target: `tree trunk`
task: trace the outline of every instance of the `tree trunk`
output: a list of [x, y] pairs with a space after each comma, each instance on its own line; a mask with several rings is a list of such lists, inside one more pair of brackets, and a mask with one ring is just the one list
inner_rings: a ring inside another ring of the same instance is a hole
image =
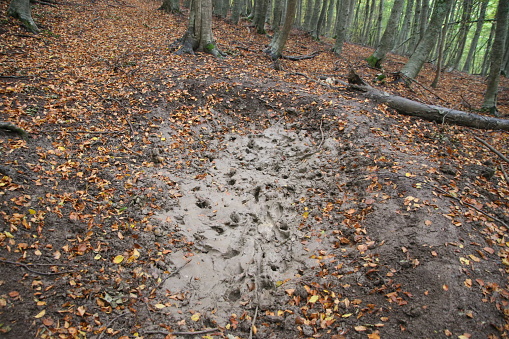
[[322, 31], [325, 20], [326, 11], [328, 6], [328, 0], [323, 0], [321, 6], [317, 20], [314, 24], [313, 22], [314, 29], [311, 34], [314, 39], [318, 40], [320, 39], [321, 31]]
[[274, 31], [274, 35], [279, 33], [279, 29], [282, 24], [283, 16], [283, 5], [285, 4], [280, 1], [276, 0], [274, 3], [273, 14], [272, 23], [272, 27]]
[[213, 3], [213, 14], [218, 16], [224, 18], [226, 17], [229, 9], [229, 1], [227, 0], [214, 0]]
[[259, 34], [265, 34], [265, 26], [267, 11], [268, 0], [256, 0], [256, 7], [253, 21], [256, 28], [256, 32]]
[[423, 37], [417, 46], [415, 51], [400, 72], [406, 76], [412, 79], [417, 76], [434, 46], [436, 42], [436, 38], [439, 34], [443, 22], [454, 0], [436, 0], [432, 16], [431, 17], [430, 22]]
[[443, 26], [440, 33], [438, 49], [438, 59], [436, 65], [436, 70], [435, 77], [431, 85], [432, 88], [436, 88], [440, 79], [441, 71], [442, 66], [443, 62], [444, 47], [447, 34], [447, 31], [448, 25], [443, 25]]
[[505, 0], [501, 0], [499, 3], [496, 16], [496, 28], [490, 63], [490, 72], [488, 78], [487, 89], [484, 98], [483, 108], [488, 109], [492, 114], [499, 115], [496, 108], [498, 88], [506, 41], [509, 10], [509, 1]]
[[457, 69], [459, 68], [459, 65], [464, 53], [465, 48], [469, 30], [471, 25], [469, 22], [471, 20], [471, 16], [473, 7], [472, 0], [464, 0], [463, 5], [462, 11], [461, 25], [459, 29], [458, 46], [454, 60], [451, 65], [452, 68]]
[[188, 28], [184, 36], [180, 39], [182, 46], [176, 53], [179, 54], [183, 54], [187, 53], [192, 54], [196, 51], [209, 53], [215, 56], [221, 56], [220, 52], [217, 48], [213, 37], [212, 28], [212, 0], [192, 0], [190, 6], [190, 10]]
[[242, 0], [233, 0], [232, 8], [231, 17], [230, 19], [232, 23], [237, 24], [239, 24], [238, 23], [240, 19], [241, 10], [243, 6], [242, 6], [244, 1]]
[[343, 45], [346, 40], [347, 36], [347, 31], [350, 13], [350, 4], [352, 0], [340, 0], [338, 7], [338, 12], [336, 20], [336, 35], [335, 44], [333, 50], [336, 54], [340, 55], [342, 51]]
[[180, 13], [180, 1], [178, 0], [164, 0], [162, 4], [158, 9], [158, 10], [162, 10], [167, 13]]
[[306, 6], [305, 4], [304, 19], [304, 23], [303, 25], [306, 30], [309, 30], [311, 26], [312, 22], [312, 19], [313, 9], [316, 4], [316, 0], [305, 0]]
[[283, 25], [279, 31], [279, 34], [274, 36], [269, 48], [268, 52], [272, 59], [272, 60], [276, 60], [280, 58], [284, 47], [288, 38], [295, 16], [296, 10], [297, 0], [287, 0], [285, 20]]
[[486, 76], [488, 72], [489, 68], [491, 53], [494, 37], [495, 36], [496, 24], [492, 22], [492, 26], [490, 31], [490, 35], [487, 42], [486, 43], [485, 51], [482, 65], [481, 74], [482, 76]]
[[397, 48], [396, 46], [395, 51], [401, 54], [405, 54], [409, 49], [403, 46], [408, 46], [408, 42], [409, 32], [411, 26], [412, 18], [412, 12], [414, 0], [407, 0], [406, 3], [405, 13], [402, 26], [399, 32], [398, 37]]
[[401, 14], [404, 0], [395, 0], [395, 1], [391, 10], [390, 16], [383, 35], [375, 51], [371, 56], [367, 58], [368, 64], [372, 67], [380, 68], [382, 62], [386, 55], [394, 46], [394, 42], [398, 31], [399, 21]]
[[[378, 16], [377, 20], [376, 33], [374, 36], [374, 45], [378, 45], [380, 43], [382, 34], [383, 13], [384, 11], [384, 1], [380, 0], [378, 10]], [[394, 37], [393, 40], [394, 42]], [[392, 45], [391, 48], [393, 47]]]
[[480, 37], [484, 22], [488, 1], [483, 1], [480, 5], [480, 12], [477, 19], [476, 28], [473, 38], [471, 42], [470, 48], [462, 70], [465, 72], [470, 72], [474, 54], [476, 50], [478, 42]]
[[34, 33], [39, 33], [40, 31], [33, 19], [31, 13], [31, 9], [30, 0], [11, 0], [8, 9], [7, 13], [8, 15], [20, 20], [25, 28]]

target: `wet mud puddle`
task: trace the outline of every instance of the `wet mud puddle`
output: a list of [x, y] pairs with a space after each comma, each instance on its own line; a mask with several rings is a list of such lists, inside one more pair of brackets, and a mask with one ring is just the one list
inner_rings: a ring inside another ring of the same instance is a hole
[[205, 177], [196, 173], [172, 175], [172, 179], [178, 184], [182, 195], [177, 204], [156, 217], [169, 227], [177, 227], [198, 250], [190, 257], [183, 251], [170, 253], [167, 261], [171, 264], [170, 272], [179, 267], [179, 271], [165, 280], [161, 288], [175, 294], [184, 292], [189, 308], [198, 311], [212, 311], [221, 319], [221, 314], [226, 315], [234, 306], [257, 305], [262, 308], [274, 303], [271, 293], [279, 282], [294, 278], [301, 268], [312, 265], [313, 260], [309, 258], [313, 250], [308, 243], [304, 249], [298, 229], [303, 219], [302, 212], [296, 211], [299, 201], [316, 180], [320, 180], [319, 162], [324, 160], [318, 149], [327, 151], [327, 156], [333, 156], [334, 140], [324, 140], [319, 144], [307, 136], [308, 132], [287, 130], [282, 126], [276, 125], [259, 134], [246, 136], [230, 135], [225, 136], [225, 147], [215, 158]]

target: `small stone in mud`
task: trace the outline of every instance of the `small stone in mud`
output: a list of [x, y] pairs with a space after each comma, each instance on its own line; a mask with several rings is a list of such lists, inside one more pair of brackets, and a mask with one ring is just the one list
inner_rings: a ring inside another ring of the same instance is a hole
[[297, 286], [294, 292], [295, 295], [301, 297], [301, 299], [306, 299], [308, 295], [308, 293], [301, 285]]
[[313, 336], [314, 332], [312, 327], [308, 325], [303, 325], [302, 327], [302, 331], [305, 336], [309, 337]]
[[232, 226], [238, 224], [240, 221], [240, 217], [238, 213], [234, 212], [233, 211], [230, 215], [230, 218], [233, 223], [229, 225]]

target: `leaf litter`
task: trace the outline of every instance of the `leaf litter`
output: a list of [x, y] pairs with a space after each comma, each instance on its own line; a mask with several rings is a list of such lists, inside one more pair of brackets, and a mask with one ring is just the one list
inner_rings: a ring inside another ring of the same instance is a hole
[[[294, 74], [305, 71], [310, 77], [346, 74], [347, 63], [357, 65], [359, 73], [370, 80], [372, 71], [362, 66], [360, 46], [346, 45], [345, 61], [324, 52], [311, 61], [283, 62], [286, 72], [275, 72], [260, 51], [267, 42], [265, 37], [248, 34], [247, 27], [217, 22], [216, 37], [230, 57], [220, 60], [204, 55], [175, 57], [166, 47], [185, 30], [185, 18], [156, 12], [157, 3], [134, 1], [129, 2], [71, 3], [49, 11], [36, 6], [35, 13], [45, 31], [36, 37], [19, 37], [23, 32], [8, 19], [2, 24], [1, 73], [12, 78], [2, 78], [1, 121], [10, 121], [30, 133], [28, 141], [3, 131], [0, 146], [5, 165], [15, 169], [16, 175], [1, 177], [0, 240], [0, 330], [5, 337], [80, 338], [188, 336], [192, 332], [204, 337], [244, 338], [319, 337], [328, 338], [507, 337], [507, 258], [508, 190], [500, 160], [474, 139], [479, 136], [504, 153], [507, 148], [507, 134], [439, 125], [400, 116], [380, 105]], [[453, 73], [444, 76], [444, 91], [456, 92], [460, 76], [474, 106], [480, 102], [479, 78]], [[287, 49], [302, 53], [327, 48], [327, 42], [313, 42], [297, 31]], [[413, 98], [420, 94], [389, 84], [391, 88]], [[450, 94], [451, 105], [461, 104], [461, 96]], [[399, 62], [395, 55], [388, 61], [388, 70]], [[249, 49], [233, 48], [237, 43]], [[423, 72], [422, 82], [431, 72]]]

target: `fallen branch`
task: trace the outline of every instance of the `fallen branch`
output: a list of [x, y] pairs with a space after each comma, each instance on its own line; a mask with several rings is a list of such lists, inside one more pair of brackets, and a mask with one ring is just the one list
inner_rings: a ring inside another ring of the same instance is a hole
[[322, 52], [320, 51], [316, 51], [311, 54], [303, 56], [288, 56], [282, 55], [281, 58], [293, 61], [298, 61], [302, 60], [311, 59], [317, 56]]
[[24, 130], [23, 129], [16, 126], [11, 123], [7, 122], [0, 122], [0, 129], [2, 129], [10, 131], [16, 133], [22, 137], [23, 139], [27, 139], [28, 137], [28, 133]]
[[258, 311], [258, 306], [257, 304], [254, 316], [251, 324], [250, 331], [249, 339], [252, 339], [253, 335], [253, 328], [254, 328], [257, 317]]
[[172, 332], [162, 331], [147, 331], [143, 333], [147, 334], [152, 334], [171, 335], [197, 335], [206, 334], [214, 332], [219, 331], [219, 328], [212, 328], [214, 329], [209, 329], [198, 331], [186, 331], [182, 332], [176, 331]]
[[485, 212], [471, 204], [465, 202], [459, 198], [452, 195], [448, 192], [434, 185], [428, 184], [429, 185], [433, 187], [435, 189], [439, 191], [446, 196], [455, 200], [459, 202], [460, 204], [465, 205], [473, 209], [489, 218], [494, 220], [495, 221], [496, 221], [507, 228], [509, 228], [509, 226], [506, 224], [501, 220]]
[[474, 139], [486, 146], [487, 148], [498, 156], [503, 160], [508, 163], [509, 163], [509, 159], [506, 157], [492, 146], [488, 143], [482, 139], [478, 138], [479, 137], [474, 136]]
[[98, 339], [100, 339], [102, 338], [104, 334], [107, 330], [115, 321], [124, 316], [128, 314], [129, 314], [129, 312], [125, 312], [120, 314], [114, 318], [106, 325], [106, 329], [99, 335]]
[[[27, 76], [10, 76], [0, 75], [0, 79], [28, 79], [31, 77]], [[20, 54], [22, 54], [21, 52]]]
[[192, 259], [188, 259], [183, 265], [179, 267], [174, 271], [169, 274], [159, 285], [163, 284], [171, 277], [177, 274], [188, 264], [192, 261]]
[[[29, 267], [32, 266], [40, 266], [42, 265], [27, 264], [5, 260], [0, 260], [1, 264], [2, 263], [14, 265], [22, 267], [28, 271], [35, 274], [40, 275], [50, 276], [53, 275], [59, 275], [63, 274], [72, 273], [72, 271], [56, 272], [49, 272], [51, 273], [35, 271]], [[53, 265], [51, 266], [60, 266], [57, 264]]]
[[445, 103], [449, 103], [444, 99], [442, 98], [437, 94], [433, 91], [422, 84], [416, 80], [408, 77], [402, 73], [401, 74], [400, 72], [396, 74], [401, 78], [403, 78], [403, 81], [406, 83], [415, 83], [424, 89], [432, 94], [437, 98], [445, 102]]
[[79, 130], [76, 130], [72, 131], [67, 131], [67, 133], [78, 133], [95, 134], [121, 134], [125, 132], [121, 131], [93, 131]]
[[500, 164], [500, 166], [501, 172], [502, 172], [507, 185], [509, 185], [509, 178], [504, 168], [503, 164]]

